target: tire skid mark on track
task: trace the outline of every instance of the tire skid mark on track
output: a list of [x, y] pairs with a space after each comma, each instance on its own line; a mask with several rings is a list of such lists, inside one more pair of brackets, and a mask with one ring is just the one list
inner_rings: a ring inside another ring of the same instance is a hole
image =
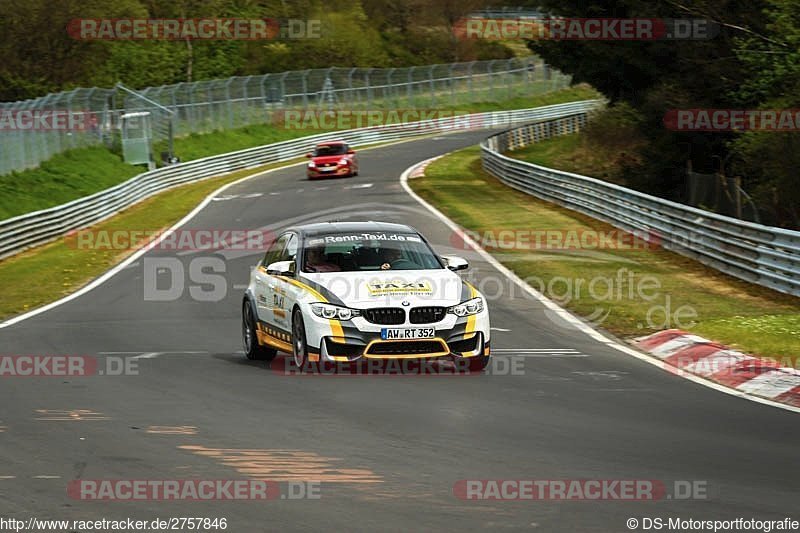
[[62, 409], [36, 409], [35, 412], [39, 415], [34, 420], [45, 421], [87, 421], [108, 420], [112, 417], [105, 416], [103, 413], [87, 409], [74, 409], [70, 410]]
[[197, 435], [197, 426], [148, 426], [145, 431], [149, 434], [178, 435]]
[[367, 483], [383, 483], [383, 478], [369, 469], [359, 468], [345, 468], [336, 466], [336, 463], [344, 459], [321, 456], [313, 452], [283, 449], [240, 449], [208, 448], [197, 445], [183, 445], [178, 448], [198, 455], [215, 459], [225, 466], [233, 468], [240, 473], [254, 478], [275, 481], [316, 481], [328, 483], [362, 484]]

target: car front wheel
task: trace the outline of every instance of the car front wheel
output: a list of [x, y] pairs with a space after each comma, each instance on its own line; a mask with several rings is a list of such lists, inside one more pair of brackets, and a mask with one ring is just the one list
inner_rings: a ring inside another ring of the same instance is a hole
[[255, 315], [250, 301], [246, 300], [243, 305], [242, 316], [242, 332], [244, 349], [247, 359], [254, 360], [271, 360], [276, 356], [277, 350], [273, 348], [265, 347], [259, 344], [258, 337], [256, 331]]
[[303, 317], [300, 310], [296, 309], [293, 314], [292, 325], [292, 345], [294, 362], [298, 369], [305, 371], [308, 366], [308, 354], [305, 329]]

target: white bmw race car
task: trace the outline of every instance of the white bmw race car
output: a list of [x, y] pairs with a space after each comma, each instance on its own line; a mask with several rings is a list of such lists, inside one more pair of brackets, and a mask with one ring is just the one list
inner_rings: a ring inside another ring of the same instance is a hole
[[331, 222], [292, 227], [280, 234], [253, 271], [242, 304], [244, 349], [248, 358], [272, 360], [278, 351], [291, 353], [298, 368], [304, 369], [311, 363], [347, 363], [369, 359], [420, 359], [449, 358], [473, 370], [484, 369], [490, 358], [490, 323], [485, 298], [455, 272], [469, 267], [464, 259], [452, 256], [440, 258], [417, 231], [406, 225], [371, 222]]

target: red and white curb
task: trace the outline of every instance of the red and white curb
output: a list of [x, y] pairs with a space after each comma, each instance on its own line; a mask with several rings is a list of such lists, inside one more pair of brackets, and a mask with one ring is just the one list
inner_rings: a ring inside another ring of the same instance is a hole
[[408, 174], [407, 178], [411, 179], [424, 177], [425, 171], [430, 164], [444, 156], [440, 155], [424, 161], [413, 167], [413, 170]]
[[658, 358], [679, 373], [693, 374], [739, 391], [796, 407], [800, 407], [800, 370], [782, 366], [778, 363], [767, 359], [762, 359], [733, 350], [726, 346], [680, 330], [670, 329], [636, 339], [633, 344], [640, 349]]

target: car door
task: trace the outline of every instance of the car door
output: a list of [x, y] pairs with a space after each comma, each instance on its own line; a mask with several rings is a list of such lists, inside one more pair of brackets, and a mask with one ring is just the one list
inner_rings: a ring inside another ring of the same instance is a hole
[[273, 297], [271, 287], [273, 277], [267, 273], [267, 267], [271, 264], [280, 260], [290, 236], [290, 234], [285, 234], [278, 237], [269, 248], [254, 274], [255, 279], [254, 294], [256, 300], [257, 314], [260, 320], [274, 325], [274, 321], [272, 309]]
[[[291, 283], [281, 276], [275, 276], [269, 275], [267, 285], [267, 297], [270, 304], [270, 309], [268, 314], [270, 317], [270, 323], [285, 332], [290, 332], [291, 320], [290, 311], [294, 304], [294, 291]], [[277, 261], [295, 261], [295, 272], [297, 272], [297, 267], [296, 263], [299, 243], [298, 236], [294, 233], [287, 233], [285, 243]]]

